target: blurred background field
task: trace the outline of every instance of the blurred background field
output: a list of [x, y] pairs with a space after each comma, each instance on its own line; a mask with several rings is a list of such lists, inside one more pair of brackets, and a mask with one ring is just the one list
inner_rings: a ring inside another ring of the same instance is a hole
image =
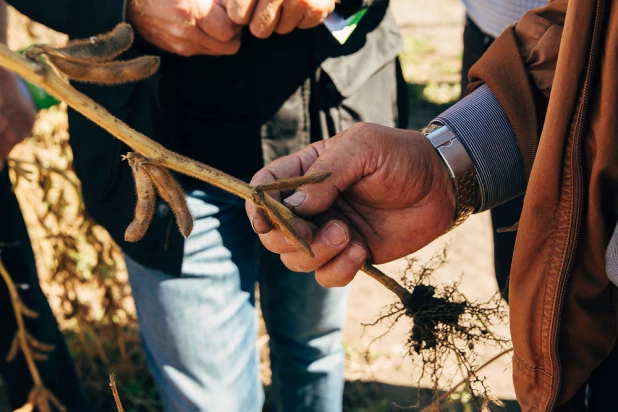
[[[114, 372], [126, 411], [159, 411], [160, 406], [140, 348], [135, 312], [122, 259], [104, 230], [90, 222], [79, 205], [79, 184], [71, 169], [65, 106], [41, 112], [32, 138], [17, 147], [12, 154], [16, 191], [29, 228], [43, 287], [69, 344], [79, 372], [97, 410], [114, 411], [115, 406], [108, 384], [108, 374]], [[382, 308], [393, 302], [393, 296], [367, 276], [359, 275], [352, 284], [345, 336], [347, 360], [344, 410], [352, 412], [400, 410], [405, 407], [426, 405], [431, 396], [428, 382], [419, 381], [420, 368], [404, 356], [404, 345], [409, 331], [402, 323], [380, 339], [374, 340], [386, 331], [388, 325], [362, 326], [374, 322]], [[464, 10], [459, 0], [394, 0], [391, 5], [405, 37], [405, 49], [401, 57], [410, 93], [410, 128], [421, 128], [457, 99], [460, 93], [459, 80], [461, 63]], [[417, 254], [421, 262], [449, 243], [449, 263], [439, 271], [441, 281], [451, 283], [463, 276], [461, 290], [469, 300], [488, 300], [496, 291], [493, 269], [491, 230], [487, 213], [474, 216], [466, 223]], [[19, 49], [35, 42], [62, 44], [66, 39], [12, 12], [9, 35], [11, 49]], [[483, 371], [492, 395], [504, 400], [505, 410], [517, 410], [511, 381], [510, 358], [506, 356]], [[474, 410], [465, 392], [456, 392], [444, 410], [453, 411]], [[270, 380], [267, 353], [268, 337], [262, 329], [258, 345], [263, 356], [263, 380], [267, 388]], [[383, 265], [387, 273], [397, 278], [405, 266], [405, 260]], [[476, 347], [481, 363], [498, 353], [498, 347]], [[459, 381], [462, 373], [454, 366], [444, 371], [444, 381]], [[495, 326], [497, 333], [508, 334], [508, 324]], [[2, 397], [0, 384], [0, 412], [9, 410]]]

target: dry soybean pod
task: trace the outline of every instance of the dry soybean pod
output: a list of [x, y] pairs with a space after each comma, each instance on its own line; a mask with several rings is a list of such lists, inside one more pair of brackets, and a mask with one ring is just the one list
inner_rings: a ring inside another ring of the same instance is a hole
[[154, 183], [160, 195], [170, 206], [175, 215], [177, 224], [182, 235], [186, 238], [189, 236], [193, 228], [193, 218], [186, 202], [186, 194], [178, 182], [174, 178], [168, 169], [151, 164], [144, 164], [144, 168]]
[[48, 55], [76, 62], [87, 62], [91, 63], [100, 62], [111, 61], [129, 48], [133, 42], [134, 38], [134, 34], [130, 25], [125, 23], [121, 23], [114, 28], [111, 32], [85, 39], [75, 40], [70, 42], [63, 47], [56, 48], [45, 45], [34, 46]]
[[[144, 168], [150, 177], [162, 199], [171, 206], [171, 200], [167, 189], [164, 187], [162, 182], [166, 181], [170, 181], [167, 174], [171, 174], [168, 169], [150, 164], [143, 164]], [[180, 186], [174, 178], [170, 176], [174, 184]]]
[[66, 60], [49, 54], [47, 57], [59, 71], [67, 75], [70, 79], [81, 82], [92, 83], [104, 85], [113, 85], [139, 81], [152, 76], [158, 69], [160, 62], [160, 58], [153, 56], [145, 56], [130, 60], [105, 63], [92, 63]]
[[129, 163], [132, 169], [136, 187], [136, 196], [137, 198], [133, 222], [130, 223], [125, 232], [125, 240], [128, 242], [136, 242], [143, 238], [153, 218], [155, 209], [156, 198], [153, 184], [148, 174], [140, 163], [129, 158]]

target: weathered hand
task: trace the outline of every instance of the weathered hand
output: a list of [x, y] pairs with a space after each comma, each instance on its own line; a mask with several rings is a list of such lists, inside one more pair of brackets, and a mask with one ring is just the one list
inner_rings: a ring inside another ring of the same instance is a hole
[[335, 0], [224, 0], [229, 18], [239, 25], [248, 25], [252, 34], [259, 38], [267, 38], [274, 32], [281, 34], [286, 34], [297, 28], [304, 29], [314, 27], [322, 23], [328, 14], [335, 9]]
[[36, 117], [36, 111], [31, 101], [21, 91], [16, 75], [3, 69], [0, 69], [0, 171], [2, 168], [4, 160], [15, 145], [20, 142], [30, 134]]
[[240, 49], [240, 41], [241, 26], [234, 23], [229, 19], [224, 8], [218, 0], [129, 0], [127, 6], [127, 20], [139, 34], [147, 41], [163, 50], [184, 56], [201, 55], [229, 55], [234, 54]]
[[321, 183], [303, 186], [293, 193], [269, 193], [277, 200], [283, 199], [299, 216], [310, 217], [320, 227], [313, 233], [304, 221], [291, 222], [297, 230], [311, 245], [315, 258], [308, 257], [287, 242], [280, 230], [274, 229], [260, 209], [248, 202], [245, 208], [254, 228], [267, 249], [280, 254], [285, 266], [296, 271], [316, 271], [316, 279], [324, 286], [343, 286], [350, 282], [367, 258], [374, 263], [384, 263], [415, 252], [445, 232], [453, 221], [455, 207], [454, 189], [446, 168], [430, 142], [419, 132], [396, 129], [365, 123], [360, 123], [328, 140], [318, 142], [292, 155], [276, 160], [257, 173], [251, 181], [251, 185], [264, 184], [276, 180], [321, 172], [332, 172], [332, 176]]

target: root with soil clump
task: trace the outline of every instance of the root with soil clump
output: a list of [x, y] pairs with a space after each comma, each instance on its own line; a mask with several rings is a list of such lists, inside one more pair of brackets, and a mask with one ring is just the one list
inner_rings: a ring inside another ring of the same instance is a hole
[[420, 389], [421, 382], [428, 378], [434, 392], [432, 404], [435, 410], [439, 410], [439, 404], [443, 399], [439, 392], [452, 386], [450, 393], [461, 384], [453, 385], [455, 376], [447, 377], [444, 372], [449, 366], [456, 365], [467, 386], [466, 390], [480, 410], [489, 404], [500, 402], [491, 398], [483, 377], [478, 374], [479, 370], [477, 363], [478, 356], [474, 349], [479, 345], [497, 346], [501, 352], [510, 351], [510, 339], [496, 334], [490, 329], [496, 325], [504, 322], [508, 316], [508, 311], [498, 292], [487, 302], [480, 303], [470, 301], [458, 290], [460, 282], [449, 285], [437, 286], [432, 274], [446, 263], [446, 248], [436, 254], [426, 264], [419, 264], [416, 259], [409, 259], [400, 283], [407, 293], [403, 299], [385, 308], [381, 316], [374, 323], [365, 326], [373, 326], [383, 322], [389, 322], [387, 332], [376, 339], [391, 331], [398, 321], [411, 322], [409, 336], [406, 343], [407, 353], [415, 363], [419, 364], [422, 371], [417, 383]]

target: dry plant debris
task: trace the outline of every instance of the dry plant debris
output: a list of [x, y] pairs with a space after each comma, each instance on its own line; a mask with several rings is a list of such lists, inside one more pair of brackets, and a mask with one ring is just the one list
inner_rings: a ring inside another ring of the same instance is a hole
[[0, 275], [5, 283], [9, 291], [18, 329], [17, 330], [9, 352], [6, 357], [6, 362], [11, 362], [17, 357], [19, 350], [23, 353], [30, 373], [33, 379], [34, 385], [29, 394], [26, 404], [15, 412], [29, 412], [37, 408], [39, 412], [50, 412], [51, 408], [50, 404], [62, 412], [66, 411], [65, 407], [63, 406], [52, 392], [46, 389], [41, 378], [36, 365], [36, 361], [44, 361], [48, 359], [44, 352], [50, 352], [54, 350], [53, 345], [49, 345], [41, 342], [34, 338], [26, 329], [24, 321], [24, 316], [37, 318], [38, 314], [34, 311], [26, 307], [20, 298], [15, 285], [10, 275], [3, 264], [0, 256]]
[[[100, 376], [110, 368], [118, 370], [125, 376], [135, 376], [142, 372], [136, 370], [135, 360], [139, 349], [139, 338], [130, 325], [135, 325], [135, 315], [130, 306], [131, 296], [125, 279], [117, 275], [121, 266], [121, 253], [103, 229], [95, 224], [87, 215], [81, 197], [81, 188], [67, 160], [71, 158], [66, 129], [66, 114], [57, 109], [43, 114], [44, 119], [35, 126], [34, 136], [27, 144], [27, 150], [17, 150], [7, 163], [14, 189], [22, 206], [38, 257], [45, 265], [39, 266], [42, 283], [52, 283], [54, 288], [49, 290], [51, 305], [59, 322], [68, 333], [75, 359], [75, 364], [91, 393], [101, 391]], [[48, 355], [43, 346], [31, 344], [35, 360]], [[21, 311], [28, 318], [35, 314], [23, 305]], [[49, 128], [50, 118], [59, 121], [60, 125]], [[149, 412], [157, 409], [145, 404]]]
[[123, 409], [122, 403], [119, 396], [114, 374], [110, 374], [110, 386], [116, 405], [118, 412], [124, 412], [124, 407]]

